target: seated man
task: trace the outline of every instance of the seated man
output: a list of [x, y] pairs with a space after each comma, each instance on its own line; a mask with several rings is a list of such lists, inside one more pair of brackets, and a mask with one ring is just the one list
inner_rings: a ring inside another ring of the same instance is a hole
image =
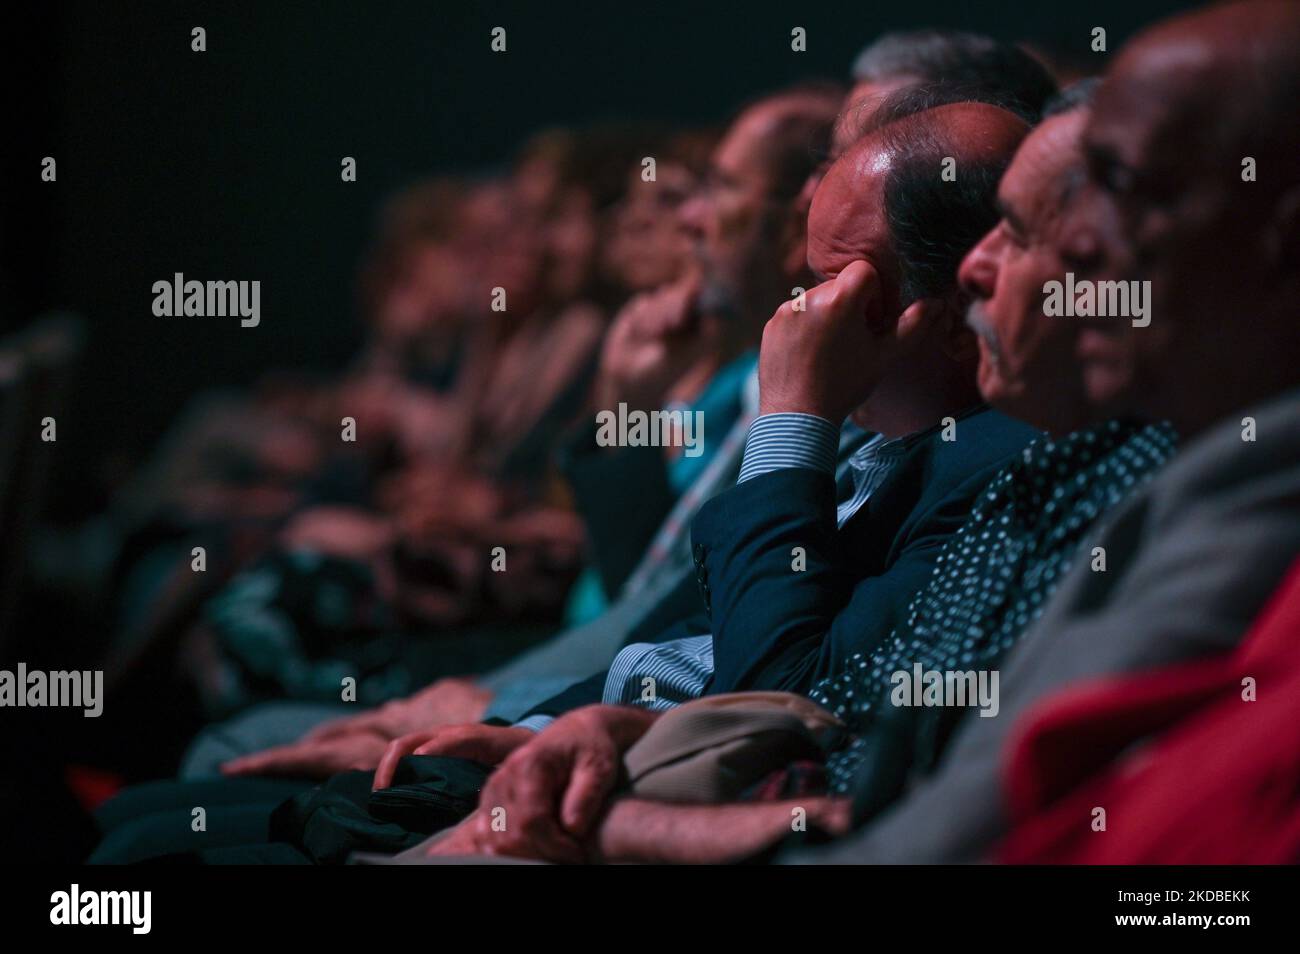
[[[1294, 317], [1300, 291], [1300, 70], [1294, 52], [1300, 42], [1300, 7], [1275, 0], [1247, 0], [1175, 17], [1137, 36], [1118, 57], [1099, 92], [1083, 136], [1088, 182], [1060, 228], [1064, 263], [1088, 279], [1149, 280], [1148, 324], [1115, 317], [1083, 319], [1077, 348], [1090, 405], [1101, 413], [1169, 419], [1188, 443], [1160, 475], [1118, 510], [1091, 542], [1106, 555], [1104, 572], [1080, 560], [1002, 670], [1001, 713], [997, 719], [969, 719], [958, 731], [938, 772], [863, 831], [828, 850], [791, 859], [812, 862], [952, 862], [985, 858], [1007, 826], [1001, 771], [1010, 735], [1025, 713], [1056, 690], [1094, 676], [1123, 673], [1221, 652], [1236, 645], [1279, 583], [1300, 545], [1300, 329]], [[1244, 156], [1270, 172], [1256, 181], [1240, 177]]]

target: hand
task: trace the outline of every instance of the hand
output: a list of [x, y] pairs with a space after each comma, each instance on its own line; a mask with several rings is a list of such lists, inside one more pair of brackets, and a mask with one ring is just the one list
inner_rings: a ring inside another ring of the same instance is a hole
[[306, 549], [363, 561], [372, 559], [391, 546], [393, 539], [392, 523], [387, 519], [357, 508], [337, 506], [321, 506], [303, 512], [297, 516], [281, 531], [280, 540], [285, 548]]
[[378, 734], [388, 741], [433, 726], [477, 722], [494, 696], [491, 691], [483, 688], [470, 679], [450, 677], [442, 679], [408, 697], [391, 701], [377, 708], [323, 723], [307, 733], [302, 741], [322, 741], [359, 732]]
[[623, 752], [644, 733], [657, 716], [644, 709], [601, 705], [585, 707], [559, 718], [526, 745], [511, 753], [489, 779], [480, 797], [475, 837], [486, 853], [572, 862], [585, 860], [584, 840], [590, 834], [621, 774]]
[[389, 742], [376, 770], [372, 790], [390, 787], [400, 759], [408, 755], [436, 755], [468, 759], [488, 765], [497, 765], [513, 751], [535, 737], [535, 733], [525, 728], [490, 726], [475, 723], [437, 727], [408, 734]]
[[794, 300], [783, 304], [765, 326], [760, 355], [760, 413], [801, 412], [819, 416], [838, 424], [870, 396], [902, 342], [914, 338], [920, 324], [921, 308], [909, 308], [896, 324], [877, 332], [883, 322], [879, 275], [869, 263], [859, 260], [848, 265], [835, 279], [818, 285], [806, 294], [804, 311], [794, 311]]
[[371, 770], [378, 764], [388, 745], [388, 740], [379, 734], [365, 731], [356, 731], [324, 740], [306, 740], [235, 759], [220, 766], [222, 773], [229, 776], [250, 775], [284, 776], [298, 778], [324, 779], [341, 772], [352, 770]]
[[621, 401], [635, 409], [649, 410], [661, 407], [669, 390], [700, 359], [716, 351], [719, 345], [717, 324], [699, 315], [696, 304], [699, 288], [698, 279], [693, 276], [668, 286], [634, 297], [622, 308], [614, 320], [603, 345], [595, 395], [596, 405], [603, 409], [612, 409]]

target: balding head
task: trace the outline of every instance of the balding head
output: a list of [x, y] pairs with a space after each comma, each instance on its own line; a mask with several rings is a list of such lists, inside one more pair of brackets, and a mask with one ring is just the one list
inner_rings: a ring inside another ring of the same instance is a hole
[[[956, 268], [963, 255], [996, 220], [995, 199], [997, 182], [1029, 127], [1007, 110], [980, 103], [961, 103], [927, 110], [882, 126], [854, 145], [833, 165], [814, 198], [809, 221], [809, 266], [829, 278], [855, 258], [866, 258], [883, 277], [892, 314], [919, 298], [943, 298], [956, 290]], [[944, 177], [946, 159], [952, 159], [953, 178]]]
[[1135, 412], [1171, 419], [1188, 434], [1237, 409], [1268, 397], [1300, 380], [1300, 325], [1293, 318], [1300, 283], [1300, 47], [1300, 5], [1284, 0], [1253, 0], [1217, 6], [1166, 21], [1139, 35], [1121, 53], [1100, 89], [1082, 142], [1091, 184], [1070, 211], [1071, 227], [1064, 230], [1063, 258], [1078, 276], [1150, 281], [1149, 327], [1101, 318], [1079, 338], [1090, 397], [1103, 414]]
[[[901, 403], [918, 388], [973, 388], [976, 348], [964, 323], [965, 298], [957, 284], [957, 268], [963, 256], [996, 221], [996, 184], [1028, 129], [1024, 121], [1007, 111], [987, 104], [966, 103], [943, 106], [902, 118], [868, 134], [833, 164], [814, 196], [808, 224], [808, 262], [817, 279], [832, 279], [857, 259], [868, 261], [879, 276], [880, 315], [893, 322], [912, 309], [931, 329], [918, 340], [916, 351], [897, 362], [855, 419], [868, 428], [877, 422], [872, 412], [892, 402]], [[945, 175], [946, 159], [952, 158], [955, 177]]]

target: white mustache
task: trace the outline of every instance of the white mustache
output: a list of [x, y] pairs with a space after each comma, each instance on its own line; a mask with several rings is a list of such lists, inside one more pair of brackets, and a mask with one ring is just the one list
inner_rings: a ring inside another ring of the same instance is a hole
[[1000, 366], [1002, 362], [1002, 351], [996, 334], [987, 316], [978, 302], [972, 302], [967, 308], [965, 320], [967, 326], [985, 343], [990, 359], [995, 366]]

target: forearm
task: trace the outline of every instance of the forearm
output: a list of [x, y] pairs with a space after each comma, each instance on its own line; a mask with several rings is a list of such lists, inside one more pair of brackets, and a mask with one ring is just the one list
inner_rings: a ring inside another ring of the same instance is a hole
[[719, 805], [678, 805], [623, 798], [611, 804], [593, 837], [593, 850], [598, 860], [607, 863], [628, 862], [678, 864], [718, 864], [739, 861], [766, 849], [794, 830], [807, 830], [795, 824], [801, 820], [837, 835], [847, 830], [848, 802], [822, 796], [781, 802]]

